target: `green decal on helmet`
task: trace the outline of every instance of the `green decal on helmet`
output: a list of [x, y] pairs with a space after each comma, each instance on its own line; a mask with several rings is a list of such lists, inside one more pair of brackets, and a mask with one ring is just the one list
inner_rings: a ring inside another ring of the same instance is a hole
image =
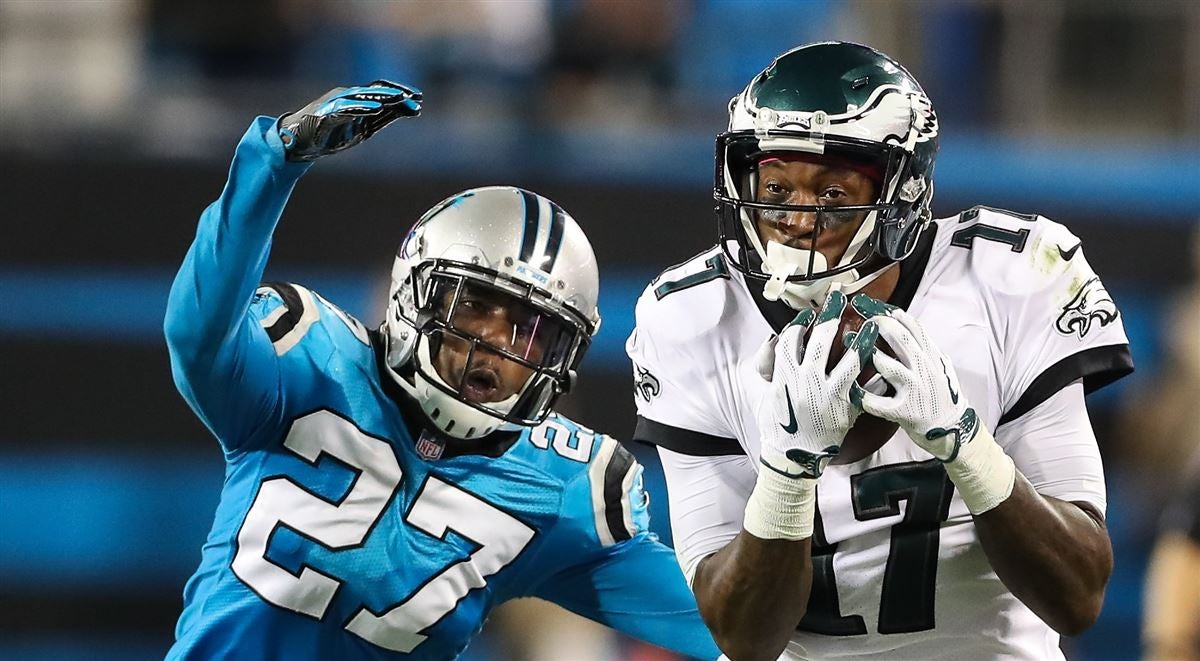
[[[798, 47], [778, 57], [729, 103], [729, 130], [717, 137], [715, 186], [721, 242], [731, 266], [755, 278], [785, 280], [789, 288], [824, 286], [797, 299], [821, 300], [832, 282], [841, 282], [847, 292], [892, 262], [907, 258], [930, 219], [933, 167], [938, 145], [938, 122], [932, 104], [917, 81], [899, 64], [886, 55], [868, 47], [844, 42], [825, 42]], [[785, 154], [789, 152], [866, 165], [882, 174], [878, 197], [873, 204], [848, 207], [764, 203], [756, 200], [754, 186], [759, 159], [765, 154]], [[865, 216], [839, 262], [770, 258], [753, 220], [760, 210], [833, 216], [836, 212], [859, 211]], [[781, 284], [767, 290], [777, 295]]]

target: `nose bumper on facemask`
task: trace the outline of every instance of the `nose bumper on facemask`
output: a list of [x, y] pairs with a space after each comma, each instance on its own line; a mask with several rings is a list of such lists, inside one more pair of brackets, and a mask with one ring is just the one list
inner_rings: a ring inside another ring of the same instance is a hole
[[770, 240], [766, 247], [767, 256], [763, 263], [763, 269], [770, 277], [764, 288], [764, 297], [772, 301], [779, 300], [782, 295], [790, 277], [800, 274], [821, 272], [828, 269], [828, 264], [824, 255], [816, 250], [794, 248]]

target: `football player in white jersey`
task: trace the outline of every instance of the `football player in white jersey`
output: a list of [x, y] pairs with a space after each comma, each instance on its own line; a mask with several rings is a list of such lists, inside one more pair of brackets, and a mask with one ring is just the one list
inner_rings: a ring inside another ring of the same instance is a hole
[[[731, 658], [1060, 659], [1059, 638], [1086, 630], [1097, 618], [1112, 565], [1102, 466], [1083, 395], [1133, 371], [1119, 312], [1069, 230], [1043, 217], [978, 207], [941, 220], [929, 216], [939, 124], [930, 101], [914, 78], [890, 57], [862, 45], [820, 42], [783, 53], [730, 102], [730, 129], [716, 140], [719, 245], [659, 275], [641, 296], [627, 349], [636, 369], [637, 439], [657, 445], [664, 468], [677, 556], [719, 645]], [[847, 306], [866, 319], [857, 333], [838, 331]], [[875, 444], [851, 444], [856, 432], [890, 426]], [[865, 381], [869, 366], [883, 378]]]

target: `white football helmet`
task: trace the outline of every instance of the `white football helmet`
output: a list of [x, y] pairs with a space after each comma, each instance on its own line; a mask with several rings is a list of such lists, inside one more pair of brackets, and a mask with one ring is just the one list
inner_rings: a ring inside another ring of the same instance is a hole
[[[818, 306], [835, 282], [847, 294], [865, 286], [893, 262], [907, 258], [931, 217], [932, 173], [938, 146], [939, 125], [932, 104], [916, 80], [892, 58], [869, 47], [843, 42], [825, 42], [798, 47], [779, 56], [729, 103], [729, 130], [717, 137], [715, 193], [721, 242], [731, 265], [749, 276], [766, 280], [764, 296], [799, 309]], [[757, 168], [765, 159], [825, 161], [878, 172], [879, 195], [873, 204], [843, 207], [770, 203], [755, 199]], [[796, 248], [761, 239], [755, 220], [762, 214], [809, 213], [817, 215], [816, 234], [828, 223], [843, 222], [848, 215], [865, 215], [840, 260], [832, 265], [820, 251]]]
[[[481, 438], [499, 429], [510, 430], [543, 422], [559, 396], [571, 388], [578, 364], [599, 326], [597, 262], [589, 242], [575, 220], [551, 200], [518, 187], [500, 186], [469, 190], [447, 198], [426, 212], [411, 229], [398, 250], [393, 266], [389, 304], [383, 328], [386, 345], [386, 361], [393, 379], [414, 398], [431, 423], [442, 433], [460, 439]], [[499, 361], [509, 361], [530, 374], [518, 388], [500, 384], [496, 367]], [[489, 325], [487, 334], [470, 320], [479, 318], [482, 300], [499, 312], [503, 322]], [[448, 359], [457, 350], [459, 358]]]

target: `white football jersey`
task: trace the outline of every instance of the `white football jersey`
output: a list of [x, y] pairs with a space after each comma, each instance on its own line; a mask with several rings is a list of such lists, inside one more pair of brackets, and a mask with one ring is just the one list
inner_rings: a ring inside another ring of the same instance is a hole
[[[913, 255], [902, 263], [899, 283], [890, 301], [914, 314], [953, 363], [968, 400], [1025, 477], [1045, 496], [1089, 503], [1104, 513], [1106, 501], [1101, 462], [1082, 396], [1132, 371], [1127, 339], [1116, 306], [1080, 250], [1080, 240], [1057, 222], [980, 207], [931, 224]], [[813, 542], [814, 583], [807, 613], [788, 647], [784, 658], [876, 657], [881, 659], [1062, 658], [1056, 634], [1010, 593], [992, 570], [978, 541], [971, 516], [940, 463], [899, 432], [876, 453], [854, 464], [828, 467], [818, 482], [818, 517]], [[791, 319], [795, 312], [761, 297], [762, 282], [750, 281], [728, 266], [718, 246], [666, 271], [647, 287], [636, 306], [636, 328], [626, 346], [634, 365], [639, 419], [635, 439], [659, 445], [667, 481], [676, 553], [690, 581], [700, 560], [720, 549], [741, 531], [743, 511], [758, 468], [759, 442], [756, 411], [767, 385], [756, 373], [753, 358], [760, 345]]]

